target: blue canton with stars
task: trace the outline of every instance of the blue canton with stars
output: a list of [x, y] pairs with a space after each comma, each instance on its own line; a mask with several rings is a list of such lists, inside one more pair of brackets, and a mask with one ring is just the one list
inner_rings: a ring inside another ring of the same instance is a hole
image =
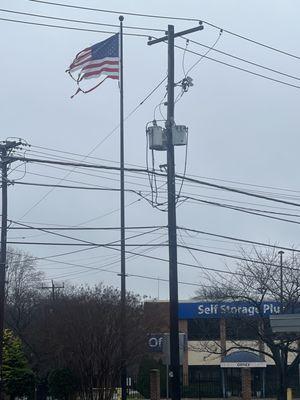
[[101, 59], [109, 57], [113, 58], [114, 57], [119, 57], [119, 34], [117, 34], [103, 41], [92, 46], [91, 49], [92, 59], [94, 60]]

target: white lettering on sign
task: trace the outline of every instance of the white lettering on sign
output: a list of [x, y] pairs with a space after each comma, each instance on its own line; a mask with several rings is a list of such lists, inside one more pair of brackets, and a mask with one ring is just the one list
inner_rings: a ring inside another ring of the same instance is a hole
[[250, 363], [248, 362], [238, 362], [237, 365], [237, 367], [249, 367], [250, 365]]
[[153, 348], [157, 347], [161, 347], [162, 342], [163, 338], [162, 337], [156, 338], [158, 337], [151, 337], [148, 341], [148, 343], [149, 347]]
[[266, 368], [266, 362], [221, 362], [220, 365], [221, 368]]
[[198, 309], [198, 314], [201, 315], [205, 314], [206, 315], [218, 315], [219, 305], [220, 304], [213, 304], [213, 303], [208, 306], [203, 304], [199, 304]]
[[[259, 314], [259, 310], [257, 306], [240, 303], [201, 303], [197, 305], [197, 314], [204, 316], [216, 316], [216, 317], [229, 314], [234, 315], [254, 316]], [[269, 303], [262, 304], [261, 312], [264, 315], [280, 314], [280, 305]]]

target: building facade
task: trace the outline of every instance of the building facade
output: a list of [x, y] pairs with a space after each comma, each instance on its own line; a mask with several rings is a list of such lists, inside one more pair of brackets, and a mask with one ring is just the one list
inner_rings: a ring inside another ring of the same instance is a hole
[[[186, 344], [182, 349], [182, 387], [193, 388], [203, 397], [224, 397], [241, 396], [243, 380], [248, 379], [250, 383], [252, 397], [260, 398], [274, 396], [276, 392], [276, 370], [274, 362], [268, 355], [269, 350], [259, 338], [258, 333], [262, 319], [280, 313], [280, 307], [279, 303], [272, 301], [262, 303], [259, 309], [249, 302], [221, 302], [198, 301], [194, 302], [179, 302], [179, 329], [186, 339]], [[157, 358], [161, 358], [164, 363], [168, 363], [166, 354], [167, 350], [163, 348], [163, 336], [169, 332], [169, 303], [154, 301], [145, 303], [145, 313], [150, 317], [157, 316], [158, 325], [155, 332], [150, 332], [149, 341], [149, 350]], [[299, 371], [297, 370], [291, 384], [296, 393], [299, 387]], [[292, 352], [289, 356], [290, 363], [295, 356]]]

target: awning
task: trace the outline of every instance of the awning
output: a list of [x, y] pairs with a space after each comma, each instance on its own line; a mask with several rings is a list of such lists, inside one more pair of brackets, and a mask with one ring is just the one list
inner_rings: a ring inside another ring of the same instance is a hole
[[266, 362], [261, 360], [261, 358], [256, 354], [249, 351], [236, 351], [225, 356], [221, 363], [220, 364], [221, 368], [266, 368]]

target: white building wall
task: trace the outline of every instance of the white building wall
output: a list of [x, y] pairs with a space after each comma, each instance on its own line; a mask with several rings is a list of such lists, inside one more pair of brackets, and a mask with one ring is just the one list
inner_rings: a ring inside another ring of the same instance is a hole
[[[188, 365], [191, 366], [196, 365], [203, 366], [216, 365], [220, 365], [221, 359], [221, 354], [220, 341], [188, 341]], [[259, 349], [258, 341], [226, 341], [226, 350], [233, 348], [230, 352], [241, 350], [244, 350], [236, 348], [239, 346], [243, 347], [247, 347], [250, 349], [243, 349], [246, 350], [251, 351], [251, 349]], [[274, 365], [274, 362], [272, 358], [266, 355], [265, 358], [267, 365]], [[289, 363], [291, 363], [295, 357], [295, 353], [290, 352], [288, 359]], [[265, 344], [265, 351], [270, 354], [270, 351]]]

